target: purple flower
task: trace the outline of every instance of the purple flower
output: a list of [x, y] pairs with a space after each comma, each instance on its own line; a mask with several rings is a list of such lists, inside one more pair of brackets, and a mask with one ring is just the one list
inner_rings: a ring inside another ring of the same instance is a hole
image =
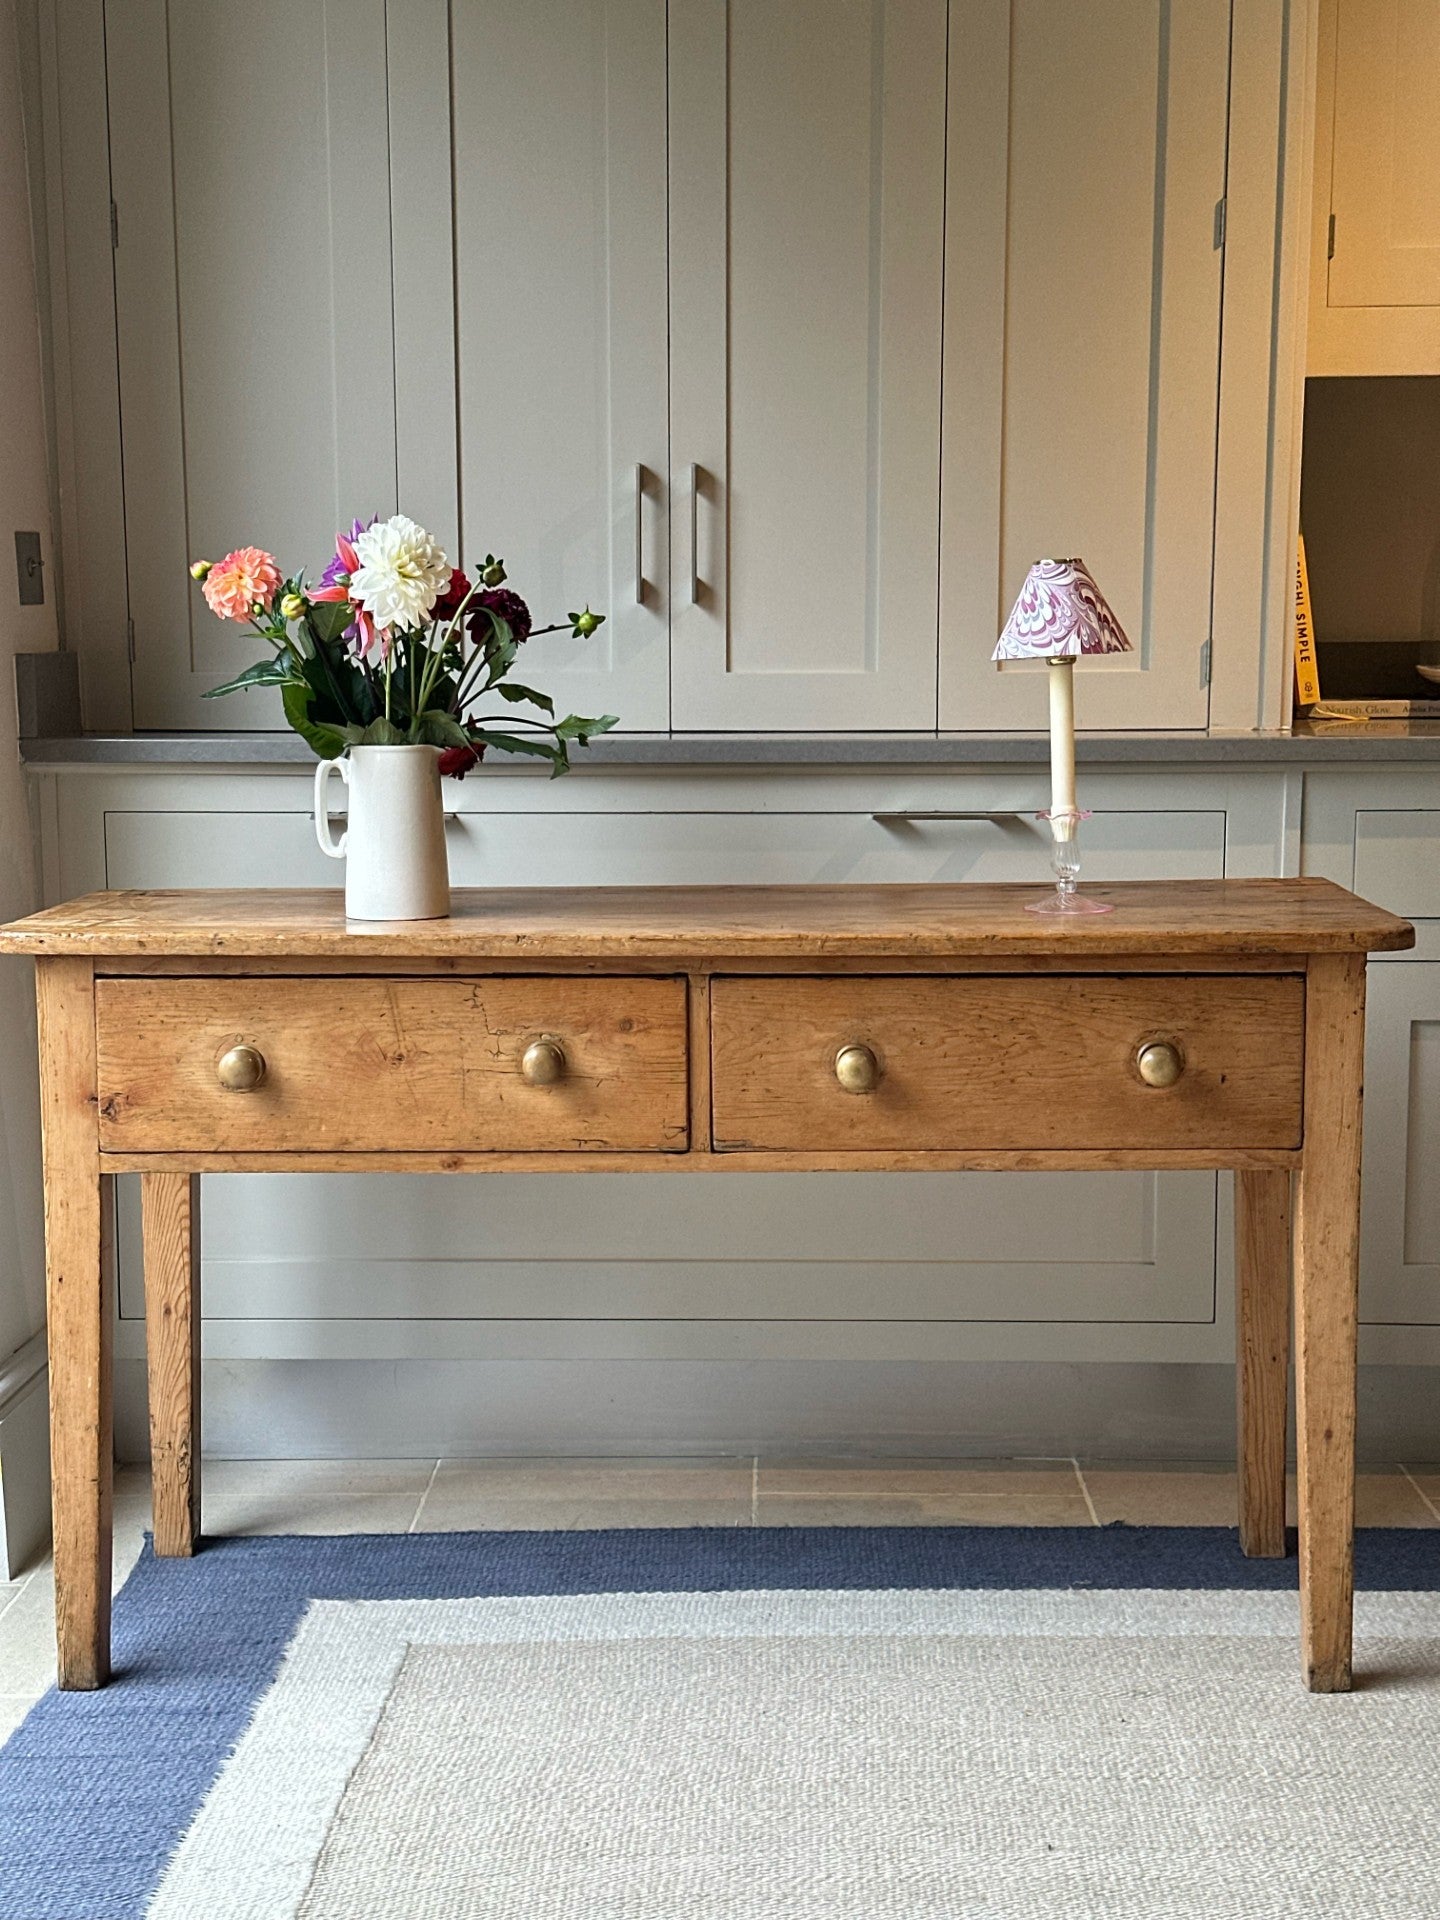
[[368, 522], [356, 518], [348, 535], [337, 534], [335, 554], [324, 571], [320, 584], [321, 589], [329, 589], [341, 585], [348, 586], [350, 576], [356, 566], [354, 543], [362, 533], [377, 523], [378, 515], [372, 515]]

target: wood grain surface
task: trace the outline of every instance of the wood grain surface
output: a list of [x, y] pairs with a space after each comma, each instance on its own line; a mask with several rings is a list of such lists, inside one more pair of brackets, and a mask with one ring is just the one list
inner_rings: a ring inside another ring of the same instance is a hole
[[92, 965], [86, 957], [42, 961], [37, 978], [41, 1080], [51, 1437], [51, 1464], [58, 1684], [64, 1691], [100, 1688], [109, 1678], [112, 1497], [113, 1180], [99, 1166], [95, 1099], [96, 1073]]
[[1366, 968], [1359, 958], [1334, 957], [1312, 962], [1307, 993], [1306, 1137], [1296, 1194], [1294, 1266], [1297, 1420], [1297, 1466], [1303, 1670], [1308, 1688], [1318, 1692], [1344, 1692], [1351, 1686], [1355, 1431], [1359, 1253], [1362, 1078]]
[[473, 959], [647, 957], [683, 961], [745, 956], [950, 956], [1067, 953], [1078, 962], [1104, 954], [1296, 954], [1393, 950], [1414, 945], [1410, 924], [1319, 878], [1124, 883], [1086, 888], [1115, 907], [1114, 913], [1061, 921], [1024, 912], [1047, 888], [981, 884], [457, 890], [447, 919], [404, 923], [346, 923], [339, 889], [95, 893], [0, 929], [0, 950], [100, 955], [421, 956], [465, 955]]
[[[712, 1060], [714, 1135], [717, 1148], [808, 1151], [917, 1149], [1298, 1147], [1301, 1133], [1304, 986], [1300, 976], [1104, 977], [1057, 979], [851, 976], [846, 979], [721, 977], [712, 982]], [[1139, 1048], [1157, 1038], [1177, 1044], [1186, 1064], [1176, 1085], [1148, 1087], [1135, 1068]], [[835, 1077], [836, 1052], [853, 1043], [869, 1047], [879, 1061], [880, 1081], [870, 1094], [847, 1093]]]
[[1286, 1550], [1286, 1467], [1291, 1294], [1291, 1175], [1286, 1171], [1238, 1171], [1235, 1180], [1236, 1388], [1240, 1544], [1247, 1557], [1281, 1558]]
[[200, 1176], [148, 1171], [141, 1175], [144, 1284], [154, 1547], [159, 1557], [192, 1556], [200, 1529], [201, 1471], [200, 1396]]
[[[96, 984], [100, 1137], [105, 1149], [291, 1150], [442, 1149], [592, 1151], [620, 1149], [683, 1150], [687, 1142], [686, 982], [675, 979], [489, 979], [482, 982], [410, 979], [102, 980]], [[251, 1093], [227, 1092], [216, 1075], [219, 1055], [239, 1042], [258, 1048], [268, 1065], [263, 1083]], [[552, 1035], [565, 1051], [566, 1071], [555, 1085], [529, 1086], [521, 1075], [521, 1058], [530, 1041]]]

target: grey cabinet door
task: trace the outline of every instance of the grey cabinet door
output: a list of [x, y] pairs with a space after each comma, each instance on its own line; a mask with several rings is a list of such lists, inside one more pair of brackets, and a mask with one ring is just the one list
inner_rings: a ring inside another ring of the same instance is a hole
[[1440, 962], [1405, 960], [1376, 964], [1369, 969], [1364, 1134], [1361, 1319], [1369, 1324], [1440, 1325], [1440, 1058]]
[[954, 0], [951, 8], [941, 592], [941, 728], [1030, 729], [1045, 727], [1045, 674], [996, 673], [989, 656], [1029, 565], [1038, 558], [1078, 555], [1086, 560], [1137, 650], [1087, 669], [1077, 689], [1077, 722], [1087, 728], [1204, 728], [1210, 703], [1203, 654], [1210, 630], [1217, 436], [1230, 15], [1228, 0], [1097, 0], [1081, 7], [1072, 0]]
[[942, 261], [944, 238], [946, 0], [672, 0], [669, 8], [673, 721], [682, 730], [930, 729], [935, 725]]
[[561, 634], [530, 642], [517, 675], [552, 694], [560, 711], [617, 713], [627, 731], [665, 729], [669, 723], [668, 438], [666, 304], [666, 7], [660, 0], [453, 0], [451, 23], [455, 283], [461, 519], [465, 562], [500, 553], [538, 620], [560, 619], [587, 601], [608, 619], [593, 639]]
[[244, 7], [107, 0], [105, 21], [112, 180], [116, 209], [115, 271], [129, 598], [134, 637], [134, 716], [141, 728], [282, 726], [273, 693], [205, 702], [203, 692], [264, 651], [253, 634], [213, 619], [187, 575], [187, 562], [255, 543], [315, 578], [333, 550], [335, 529], [357, 514], [395, 512], [397, 493], [385, 0], [248, 0]]

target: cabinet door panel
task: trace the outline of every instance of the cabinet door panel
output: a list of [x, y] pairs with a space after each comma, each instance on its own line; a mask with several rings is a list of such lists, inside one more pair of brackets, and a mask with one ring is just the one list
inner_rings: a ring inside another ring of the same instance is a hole
[[1215, 209], [1224, 192], [1230, 6], [1223, 0], [1187, 0], [1184, 6], [1120, 0], [1078, 8], [1067, 0], [957, 0], [952, 10], [942, 547], [940, 726], [1031, 729], [1045, 725], [1045, 675], [997, 674], [990, 661], [995, 639], [1031, 562], [1045, 556], [1082, 555], [1137, 648], [1087, 672], [1076, 699], [1080, 725], [1092, 728], [1204, 727], [1209, 707], [1201, 653], [1209, 634], [1216, 446], [1221, 264]]
[[939, 0], [678, 0], [671, 6], [670, 91], [674, 637], [674, 723], [681, 728], [925, 728], [934, 727], [946, 6]]
[[1334, 252], [1328, 266], [1328, 305], [1340, 307], [1440, 306], [1440, 120], [1433, 105], [1440, 69], [1440, 11], [1431, 0], [1340, 0], [1337, 25], [1331, 203], [1334, 220]]
[[1367, 990], [1366, 1098], [1363, 1141], [1361, 1319], [1372, 1324], [1440, 1324], [1440, 1186], [1435, 1175], [1440, 1162], [1440, 962], [1389, 962], [1371, 966]]
[[339, 527], [356, 514], [396, 510], [396, 456], [384, 0], [250, 0], [246, 7], [166, 6], [163, 0], [108, 0], [106, 28], [112, 175], [118, 226], [115, 268], [135, 715], [139, 727], [273, 727], [283, 724], [272, 692], [207, 703], [202, 694], [264, 650], [245, 629], [214, 620], [187, 576], [187, 561], [255, 543], [317, 578]]
[[659, 0], [458, 0], [452, 9], [456, 307], [463, 554], [467, 564], [499, 552], [538, 618], [557, 619], [588, 601], [608, 618], [595, 638], [552, 635], [527, 646], [521, 677], [552, 693], [561, 711], [617, 712], [628, 731], [668, 726], [668, 565], [664, 517], [668, 467], [666, 288], [665, 6]]

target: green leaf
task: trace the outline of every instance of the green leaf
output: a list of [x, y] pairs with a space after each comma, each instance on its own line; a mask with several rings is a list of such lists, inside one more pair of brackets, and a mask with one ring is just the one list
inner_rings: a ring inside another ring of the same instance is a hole
[[496, 685], [492, 690], [510, 703], [531, 703], [553, 717], [554, 703], [549, 697], [535, 690], [513, 682]]
[[310, 697], [305, 687], [292, 682], [283, 687], [282, 704], [288, 723], [310, 746], [321, 760], [336, 759], [344, 750], [346, 743], [343, 733], [331, 726], [312, 721], [310, 717]]
[[433, 745], [439, 747], [464, 747], [471, 744], [470, 737], [453, 715], [438, 709], [428, 709], [413, 722], [411, 733], [414, 743]]
[[567, 716], [555, 725], [554, 732], [558, 740], [573, 739], [585, 745], [591, 735], [607, 732], [618, 725], [618, 716], [608, 714], [592, 718], [573, 715]]
[[315, 638], [320, 641], [331, 642], [338, 640], [354, 619], [353, 611], [349, 602], [323, 602], [310, 602], [306, 616], [307, 622]]
[[351, 744], [391, 746], [407, 744], [405, 735], [399, 727], [382, 715], [363, 728], [348, 727], [343, 730]]
[[485, 728], [477, 728], [472, 731], [471, 739], [478, 740], [482, 739], [490, 745], [502, 751], [543, 758], [553, 761], [563, 753], [563, 748], [538, 739], [515, 736]]
[[232, 680], [206, 691], [203, 697], [212, 698], [257, 687], [296, 685], [299, 677], [292, 656], [285, 651], [271, 658], [254, 664]]

